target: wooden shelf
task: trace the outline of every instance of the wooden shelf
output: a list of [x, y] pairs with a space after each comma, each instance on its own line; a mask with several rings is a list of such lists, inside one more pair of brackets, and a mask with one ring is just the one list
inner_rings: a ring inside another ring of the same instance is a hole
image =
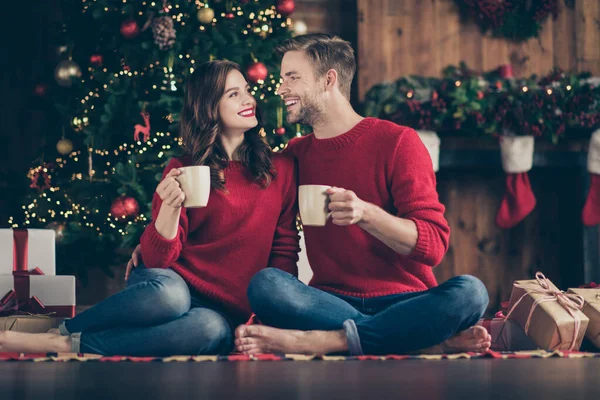
[[[440, 147], [440, 168], [465, 167], [501, 167], [501, 162], [500, 148], [497, 139], [491, 138], [447, 137], [442, 137]], [[583, 139], [562, 142], [557, 145], [542, 141], [536, 142], [533, 163], [533, 167], [585, 167], [587, 160], [588, 141]]]

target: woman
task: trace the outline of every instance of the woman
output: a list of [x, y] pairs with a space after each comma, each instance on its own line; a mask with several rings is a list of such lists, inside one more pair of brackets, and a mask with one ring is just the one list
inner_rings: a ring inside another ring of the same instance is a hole
[[[127, 288], [64, 323], [57, 333], [34, 334], [0, 332], [0, 351], [95, 353], [105, 355], [159, 356], [181, 354], [222, 354], [232, 351], [235, 326], [246, 321], [251, 313], [246, 294], [249, 281], [258, 270], [267, 267], [276, 267], [296, 275], [299, 246], [295, 222], [297, 210], [294, 165], [292, 159], [280, 154], [274, 154], [261, 137], [256, 104], [238, 64], [226, 61], [212, 61], [202, 65], [191, 75], [187, 85], [181, 117], [181, 135], [186, 153], [186, 157], [171, 159], [154, 194], [152, 209], [153, 221], [143, 233], [140, 244], [143, 264], [133, 270], [127, 281]], [[211, 169], [211, 192], [208, 204], [205, 208], [185, 209], [182, 205], [185, 197], [176, 178], [181, 172], [177, 168], [190, 165], [208, 165]]]

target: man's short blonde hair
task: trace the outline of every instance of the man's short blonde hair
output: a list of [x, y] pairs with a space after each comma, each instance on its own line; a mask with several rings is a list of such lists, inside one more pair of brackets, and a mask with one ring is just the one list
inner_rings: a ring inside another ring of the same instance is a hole
[[329, 69], [333, 69], [337, 71], [339, 88], [341, 93], [349, 100], [350, 98], [351, 85], [356, 71], [356, 64], [354, 51], [350, 43], [336, 36], [325, 34], [305, 34], [286, 40], [275, 49], [281, 56], [290, 51], [304, 51], [314, 66], [315, 73], [318, 78], [324, 76]]

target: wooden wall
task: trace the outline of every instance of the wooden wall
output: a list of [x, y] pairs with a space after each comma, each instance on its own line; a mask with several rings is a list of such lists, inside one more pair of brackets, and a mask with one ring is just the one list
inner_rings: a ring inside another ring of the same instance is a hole
[[[532, 278], [536, 271], [542, 271], [562, 289], [580, 284], [585, 280], [584, 239], [592, 237], [597, 243], [598, 235], [586, 235], [580, 219], [588, 177], [579, 165], [534, 168], [529, 174], [538, 206], [522, 223], [510, 230], [502, 230], [495, 225], [495, 214], [504, 194], [504, 176], [499, 163], [492, 167], [442, 167], [437, 175], [440, 198], [446, 207], [446, 216], [451, 227], [450, 250], [442, 263], [434, 270], [440, 283], [455, 275], [472, 274], [483, 280], [490, 294], [490, 313], [498, 309], [501, 301], [509, 299], [513, 280]], [[358, 0], [358, 92], [361, 99], [370, 87], [380, 82], [411, 74], [439, 76], [445, 66], [465, 61], [469, 67], [479, 71], [491, 70], [502, 64], [512, 63], [516, 76], [548, 73], [553, 66], [573, 71], [588, 71], [600, 76], [600, 0], [575, 0], [575, 9], [568, 9], [561, 1], [562, 11], [557, 20], [548, 19], [539, 38], [516, 44], [482, 35], [477, 24], [462, 24], [453, 0]], [[593, 276], [600, 275], [600, 266], [594, 266]]]
[[519, 45], [482, 35], [476, 23], [462, 24], [453, 0], [358, 0], [358, 90], [361, 100], [369, 87], [386, 80], [394, 80], [402, 76], [412, 74], [438, 76], [445, 66], [465, 61], [474, 70], [489, 70], [503, 64], [511, 63], [517, 76], [547, 73], [554, 66], [573, 71], [588, 71], [600, 76], [600, 0], [575, 0], [574, 9], [568, 9], [561, 0], [562, 11], [557, 20], [548, 19], [540, 36]]

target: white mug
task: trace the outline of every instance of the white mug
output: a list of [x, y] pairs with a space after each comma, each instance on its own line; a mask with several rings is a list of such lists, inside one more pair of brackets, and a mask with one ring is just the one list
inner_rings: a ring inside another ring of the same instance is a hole
[[328, 209], [329, 201], [329, 197], [326, 192], [326, 190], [331, 188], [331, 186], [323, 185], [300, 185], [298, 194], [299, 198], [299, 207], [301, 219], [304, 226], [325, 226], [327, 220], [331, 215]]
[[181, 174], [176, 177], [185, 195], [183, 206], [187, 208], [194, 208], [205, 207], [208, 202], [210, 191], [210, 168], [207, 166], [191, 166], [178, 168]]

